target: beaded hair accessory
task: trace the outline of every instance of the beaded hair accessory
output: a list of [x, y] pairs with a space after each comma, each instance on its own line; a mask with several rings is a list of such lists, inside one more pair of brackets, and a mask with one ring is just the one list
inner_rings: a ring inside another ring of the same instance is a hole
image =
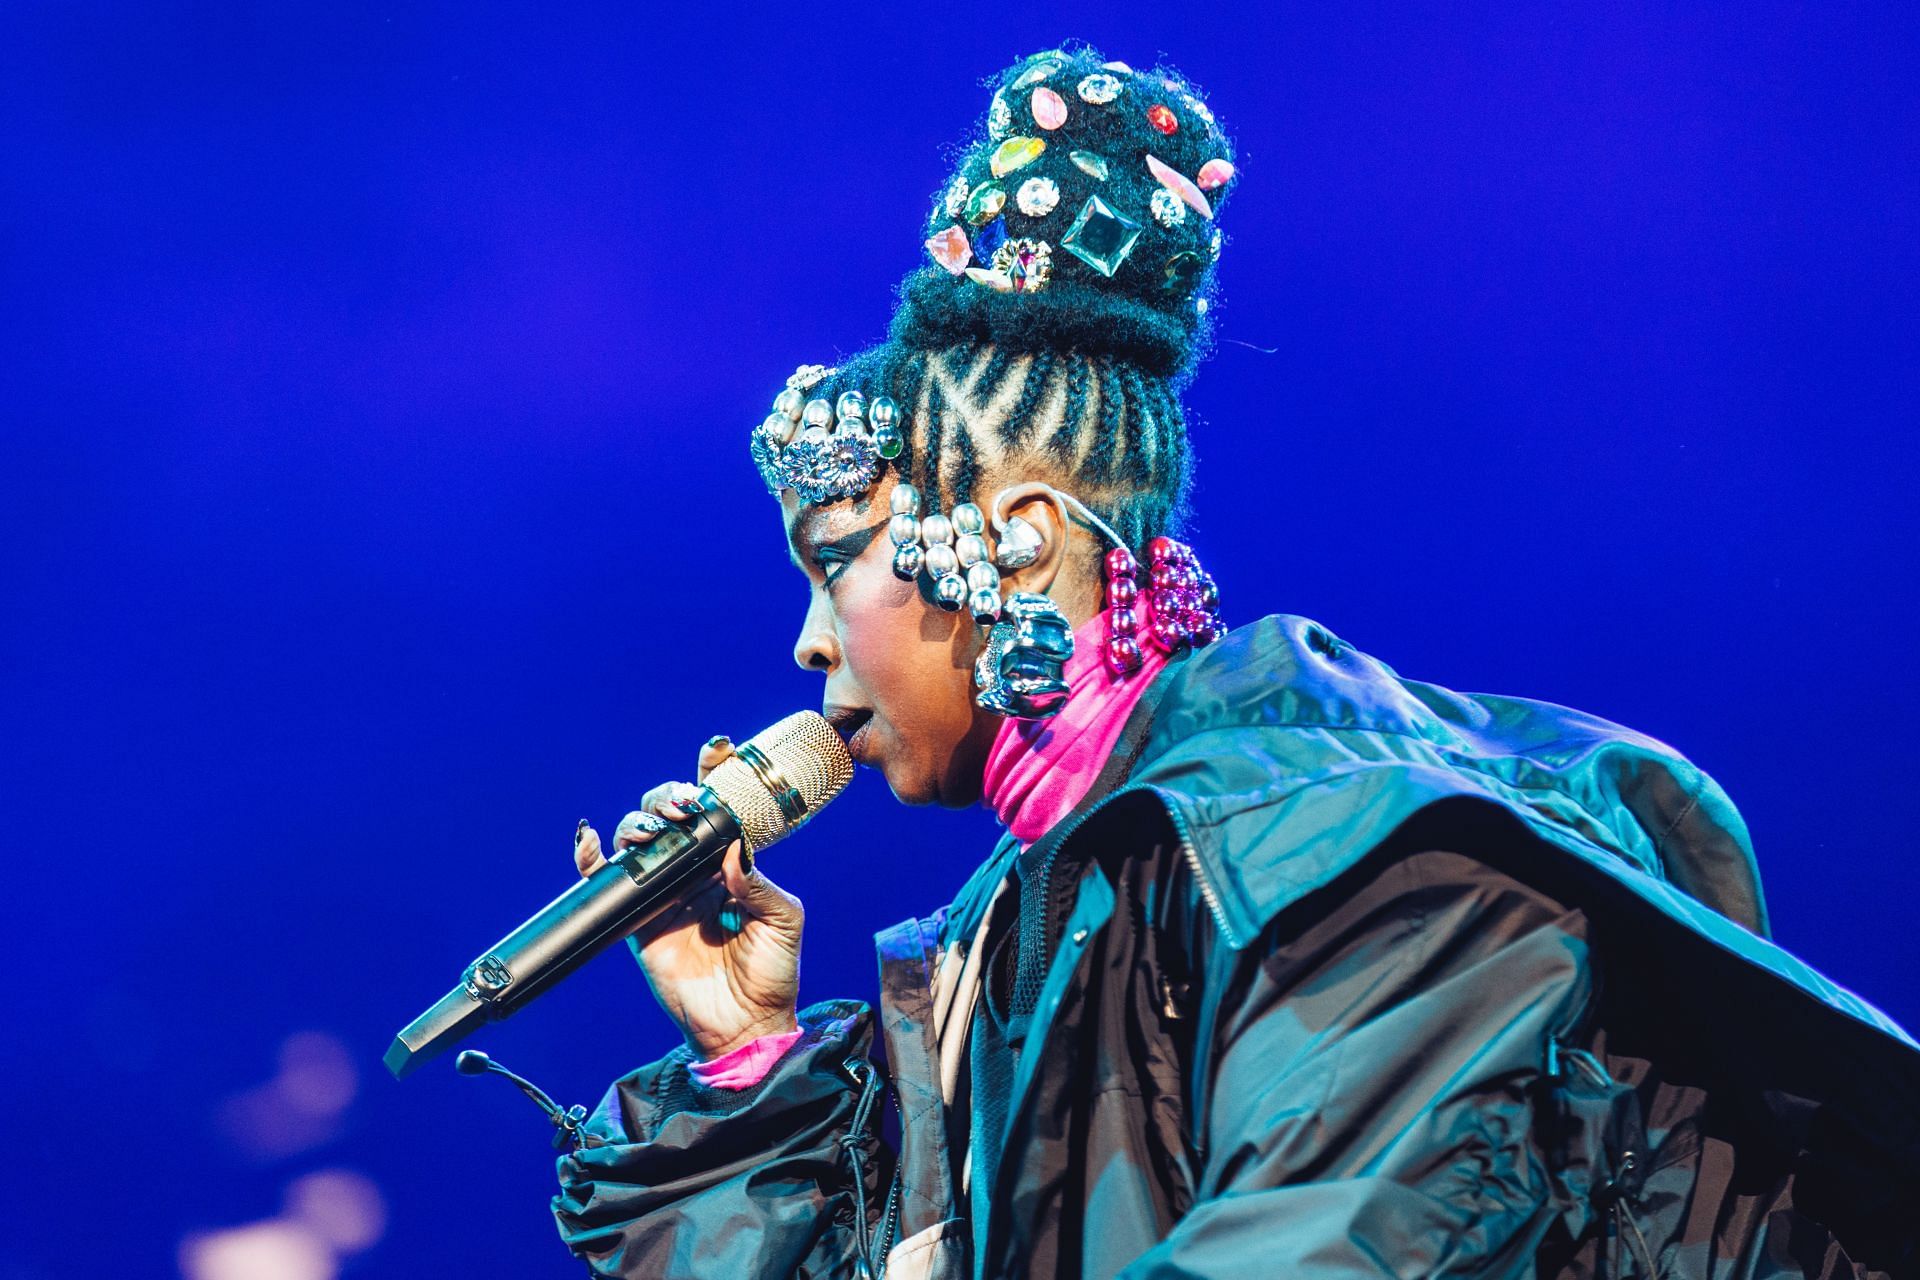
[[[988, 643], [974, 666], [978, 706], [1005, 715], [1041, 720], [1058, 713], [1068, 692], [1062, 669], [1075, 650], [1072, 628], [1049, 596], [1019, 591], [1003, 601], [1001, 573], [1026, 567], [1036, 561], [1044, 540], [1028, 521], [1004, 513], [1005, 489], [991, 502], [992, 543], [987, 512], [971, 501], [922, 516], [922, 494], [902, 478], [890, 493], [889, 539], [893, 546], [892, 571], [905, 582], [927, 574], [934, 603], [952, 613], [965, 607], [977, 623], [989, 628]], [[848, 390], [832, 402], [804, 394], [836, 371], [810, 364], [797, 370], [774, 401], [773, 410], [751, 435], [751, 453], [771, 493], [791, 488], [804, 502], [819, 504], [862, 495], [878, 482], [882, 460], [896, 457], [903, 449], [908, 420], [891, 398]], [[1101, 656], [1114, 678], [1127, 678], [1142, 667], [1144, 642], [1171, 654], [1181, 646], [1204, 646], [1223, 635], [1216, 585], [1188, 546], [1164, 535], [1150, 540], [1145, 588], [1137, 560], [1106, 521], [1072, 495], [1047, 485], [1045, 489], [1112, 544], [1103, 561], [1108, 635]]]
[[790, 376], [766, 418], [752, 433], [749, 450], [770, 492], [777, 495], [782, 488], [792, 488], [804, 501], [817, 504], [862, 494], [877, 481], [881, 462], [898, 456], [904, 447], [906, 420], [892, 399], [881, 395], [869, 404], [863, 392], [846, 390], [833, 403], [823, 398], [808, 399], [804, 393], [838, 370], [807, 364]]
[[[967, 295], [996, 295], [1030, 307], [1034, 295], [1076, 291], [1075, 312], [1104, 329], [1144, 321], [1144, 311], [1206, 316], [1211, 274], [1223, 243], [1213, 221], [1238, 177], [1231, 142], [1194, 88], [1171, 69], [1138, 70], [1081, 46], [1037, 52], [1003, 73], [989, 101], [984, 130], [965, 151], [924, 227], [931, 277], [952, 283], [946, 296], [931, 280], [910, 281], [909, 302], [987, 313], [995, 308]], [[1179, 322], [1176, 347], [1192, 339], [1192, 322]], [[1018, 321], [1004, 314], [986, 321], [995, 330]], [[1073, 323], [1073, 317], [1055, 315], [1049, 324]]]
[[1202, 647], [1222, 637], [1226, 629], [1218, 613], [1218, 588], [1211, 576], [1205, 572], [1191, 548], [1171, 537], [1159, 536], [1149, 542], [1148, 584], [1143, 598], [1138, 581], [1139, 564], [1125, 546], [1115, 546], [1106, 556], [1109, 637], [1103, 657], [1115, 676], [1131, 675], [1143, 662], [1139, 633], [1144, 613], [1146, 640], [1169, 654], [1184, 645]]

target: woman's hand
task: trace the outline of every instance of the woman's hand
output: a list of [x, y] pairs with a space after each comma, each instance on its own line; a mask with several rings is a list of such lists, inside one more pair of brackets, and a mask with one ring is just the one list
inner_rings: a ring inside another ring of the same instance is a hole
[[[759, 1037], [795, 1030], [799, 952], [804, 914], [801, 903], [755, 869], [738, 840], [726, 851], [722, 872], [680, 904], [670, 907], [634, 935], [640, 962], [657, 999], [701, 1058], [712, 1060]], [[676, 821], [687, 815], [673, 801], [692, 789], [686, 783], [666, 783], [647, 792], [640, 809], [625, 816], [615, 834], [616, 853], [654, 839], [656, 817]], [[605, 864], [599, 835], [583, 822], [576, 835], [575, 864], [584, 877]], [[715, 737], [700, 752], [696, 776], [702, 780], [733, 751], [730, 741]]]

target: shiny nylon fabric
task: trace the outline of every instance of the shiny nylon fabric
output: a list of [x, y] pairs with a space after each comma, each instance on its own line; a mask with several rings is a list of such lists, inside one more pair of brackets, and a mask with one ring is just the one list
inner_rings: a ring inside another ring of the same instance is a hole
[[[977, 1262], [981, 1275], [1618, 1275], [1634, 1273], [1620, 1240], [1644, 1234], [1663, 1273], [1738, 1277], [1852, 1274], [1844, 1246], [1800, 1211], [1821, 1206], [1877, 1259], [1911, 1247], [1887, 1201], [1920, 1189], [1920, 1054], [1883, 1016], [1755, 935], [1765, 916], [1740, 819], [1712, 782], [1660, 744], [1573, 711], [1407, 683], [1304, 619], [1266, 618], [1178, 665], [1142, 704], [1152, 730], [1128, 784], [1050, 835], [1049, 966], [1029, 1040], [1021, 1047], [997, 1214]], [[603, 1274], [840, 1275], [852, 1252], [817, 1129], [794, 1118], [849, 1114], [850, 1085], [790, 1054], [753, 1097], [689, 1120], [611, 1100], [599, 1117], [615, 1147], [562, 1161], [561, 1233]], [[972, 1229], [954, 1195], [926, 1033], [926, 989], [940, 952], [970, 937], [998, 877], [980, 874], [944, 916], [881, 935], [883, 1027], [906, 1125], [899, 1275], [966, 1276]], [[759, 1141], [762, 1187], [786, 1187], [785, 1201], [754, 1200], [729, 1162]], [[832, 1053], [863, 1050], [864, 1021], [839, 1023]], [[606, 1239], [663, 1268], [650, 1270], [592, 1252]], [[629, 1188], [659, 1163], [682, 1174], [666, 1188]], [[759, 1232], [760, 1248], [743, 1272], [738, 1242]], [[1352, 992], [1330, 1017], [1328, 992]]]
[[[705, 1090], [693, 1083], [687, 1069], [693, 1055], [685, 1047], [617, 1082], [585, 1127], [601, 1145], [581, 1148], [559, 1160], [561, 1191], [552, 1204], [563, 1239], [594, 1275], [616, 1277], [795, 1275], [853, 1277], [850, 1222], [853, 1198], [841, 1139], [850, 1129], [859, 1091], [846, 1070], [847, 1061], [864, 1058], [871, 1038], [864, 1005], [827, 1001], [805, 1011], [802, 1039], [775, 1070], [747, 1091]], [[892, 1161], [870, 1158], [869, 1199], [877, 1203]], [[769, 1132], [781, 1135], [779, 1162], [767, 1161]], [[871, 1133], [862, 1144], [875, 1157], [882, 1153]]]
[[1847, 1051], [1793, 1068], [1810, 1089], [1852, 1100], [1852, 1113], [1916, 1159], [1920, 1152], [1920, 1058], [1910, 1037], [1879, 1010], [1761, 937], [1765, 910], [1746, 827], [1720, 787], [1669, 747], [1605, 721], [1550, 704], [1486, 695], [1463, 695], [1400, 678], [1307, 619], [1275, 615], [1239, 630], [1173, 672], [1143, 758], [1123, 793], [1146, 791], [1167, 808], [1231, 946], [1245, 945], [1280, 909], [1327, 885], [1378, 847], [1416, 827], [1424, 847], [1466, 848], [1482, 856], [1509, 849], [1506, 870], [1576, 901], [1617, 913], [1682, 975], [1708, 975], [1752, 1002], [1774, 1001], [1771, 1026], [1740, 1017], [1724, 1000], [1699, 1009], [1718, 1035], [1756, 1058], [1779, 1055], [1787, 1046], [1833, 1036]]
[[1225, 927], [1244, 939], [1257, 930], [1264, 914], [1360, 858], [1420, 808], [1444, 797], [1469, 796], [1504, 805], [1545, 839], [1610, 866], [1625, 865], [1677, 886], [1752, 932], [1765, 933], [1765, 910], [1745, 825], [1719, 786], [1665, 745], [1609, 722], [1552, 704], [1494, 695], [1464, 695], [1405, 679], [1307, 619], [1275, 615], [1238, 630], [1188, 663], [1170, 687], [1134, 785], [1157, 785], [1211, 863], [1218, 887], [1227, 890]]
[[[1217, 1045], [1200, 1102], [1182, 1110], [1180, 1130], [1193, 1138], [1179, 1165], [1187, 1180], [1139, 1177], [1129, 1186], [1102, 1157], [1105, 1135], [1091, 1140], [1088, 1164], [1106, 1169], [1086, 1185], [1083, 1240], [1052, 1238], [1046, 1228], [1003, 1246], [987, 1273], [1006, 1274], [1018, 1256], [1037, 1253], [1051, 1262], [1034, 1274], [1148, 1277], [1202, 1276], [1524, 1274], [1564, 1207], [1532, 1132], [1530, 1096], [1543, 1084], [1541, 1045], [1581, 1024], [1593, 998], [1583, 918], [1460, 855], [1428, 850], [1399, 857], [1356, 879], [1352, 891], [1301, 916], [1255, 966], [1223, 947], [1206, 958], [1207, 980], [1223, 992], [1204, 1034]], [[1092, 1055], [1089, 1085], [1096, 1100], [1140, 1079], [1114, 1052]], [[1072, 1113], [1074, 1089], [1037, 1088], [1034, 1111]], [[1187, 1064], [1169, 1061], [1162, 1070], [1173, 1093], [1148, 1112], [1174, 1114]], [[1161, 1145], [1150, 1122], [1130, 1146], [1145, 1156]], [[1066, 1169], [1062, 1199], [1079, 1198], [1074, 1170]], [[1152, 1206], [1155, 1230], [1130, 1229]], [[1177, 1054], [1183, 1038], [1175, 1031], [1160, 1041]]]

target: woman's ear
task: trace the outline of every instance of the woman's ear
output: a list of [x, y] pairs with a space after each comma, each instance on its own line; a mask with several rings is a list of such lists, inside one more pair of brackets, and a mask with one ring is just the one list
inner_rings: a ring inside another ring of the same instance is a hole
[[1022, 521], [1039, 540], [1033, 559], [1022, 567], [1001, 569], [1002, 593], [1025, 592], [1048, 594], [1066, 565], [1070, 535], [1068, 512], [1057, 491], [1045, 483], [1034, 481], [1007, 486], [995, 495], [990, 513], [996, 532], [1004, 539], [1005, 530], [1016, 520]]

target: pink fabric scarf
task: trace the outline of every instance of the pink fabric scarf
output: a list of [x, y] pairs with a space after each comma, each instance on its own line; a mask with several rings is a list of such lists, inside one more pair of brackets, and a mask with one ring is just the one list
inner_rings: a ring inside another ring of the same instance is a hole
[[[1075, 630], [1074, 654], [1062, 668], [1070, 693], [1060, 714], [1042, 722], [1007, 718], [990, 748], [983, 779], [983, 802], [1022, 846], [1030, 844], [1068, 814], [1088, 792], [1108, 760], [1135, 705], [1169, 658], [1156, 643], [1142, 643], [1143, 665], [1129, 677], [1115, 677], [1101, 656], [1109, 623], [1103, 611]], [[1149, 634], [1148, 622], [1143, 618], [1140, 633]]]

